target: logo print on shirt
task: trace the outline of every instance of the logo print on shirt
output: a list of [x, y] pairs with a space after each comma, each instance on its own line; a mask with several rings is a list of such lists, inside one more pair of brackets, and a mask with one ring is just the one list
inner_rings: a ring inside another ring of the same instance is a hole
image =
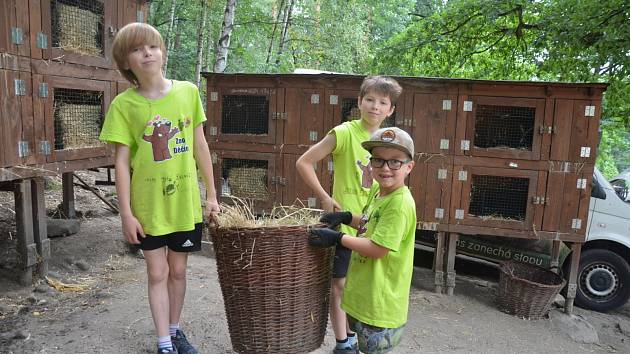
[[181, 130], [177, 127], [171, 129], [172, 123], [166, 119], [162, 119], [160, 115], [157, 115], [146, 124], [153, 127], [153, 131], [151, 135], [143, 135], [143, 139], [148, 142], [151, 143], [153, 152], [153, 158], [155, 162], [170, 160], [171, 156], [168, 145], [169, 140], [173, 138]]
[[371, 187], [373, 183], [372, 170], [371, 166], [369, 161], [367, 165], [363, 165], [363, 164], [359, 159], [357, 162], [357, 166], [361, 169], [362, 173], [361, 187], [366, 188], [371, 188]]

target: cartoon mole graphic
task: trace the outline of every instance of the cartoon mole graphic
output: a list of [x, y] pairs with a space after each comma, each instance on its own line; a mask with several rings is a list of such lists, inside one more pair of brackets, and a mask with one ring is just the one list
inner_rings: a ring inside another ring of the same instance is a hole
[[362, 170], [362, 183], [361, 183], [363, 188], [371, 188], [373, 182], [372, 171], [371, 167], [368, 162], [368, 165], [363, 165], [361, 161], [359, 159], [357, 162], [358, 167]]
[[180, 131], [178, 127], [176, 127], [171, 130], [171, 122], [167, 120], [160, 120], [158, 119], [150, 121], [148, 125], [153, 125], [154, 129], [152, 135], [144, 135], [143, 139], [152, 144], [153, 155], [154, 161], [163, 161], [171, 159], [171, 156], [168, 145], [168, 141], [176, 134]]

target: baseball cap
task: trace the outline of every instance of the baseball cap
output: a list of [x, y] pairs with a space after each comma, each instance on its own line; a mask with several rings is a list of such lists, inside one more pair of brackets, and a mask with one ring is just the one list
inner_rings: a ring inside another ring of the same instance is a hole
[[362, 142], [362, 147], [371, 152], [374, 147], [385, 147], [397, 149], [406, 153], [413, 159], [414, 153], [414, 144], [412, 139], [406, 131], [396, 127], [388, 127], [386, 128], [382, 128], [373, 133], [370, 140]]

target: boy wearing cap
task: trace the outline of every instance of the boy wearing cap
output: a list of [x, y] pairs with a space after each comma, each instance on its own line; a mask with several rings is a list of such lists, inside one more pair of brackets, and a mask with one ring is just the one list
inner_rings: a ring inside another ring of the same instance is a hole
[[[362, 143], [363, 147], [371, 153], [370, 161], [373, 177], [379, 183], [372, 186], [362, 215], [345, 212], [336, 212], [323, 214], [322, 221], [328, 224], [328, 228], [312, 228], [309, 240], [310, 245], [318, 247], [328, 247], [340, 244], [353, 251], [350, 261], [342, 304], [342, 308], [347, 313], [350, 326], [358, 335], [359, 350], [364, 353], [386, 353], [399, 344], [407, 318], [409, 293], [413, 268], [413, 258], [416, 223], [415, 202], [404, 181], [414, 166], [413, 156], [414, 146], [411, 137], [403, 130], [396, 128], [383, 128], [376, 131], [369, 140]], [[333, 229], [341, 224], [349, 225], [358, 230], [357, 237], [352, 237]]]

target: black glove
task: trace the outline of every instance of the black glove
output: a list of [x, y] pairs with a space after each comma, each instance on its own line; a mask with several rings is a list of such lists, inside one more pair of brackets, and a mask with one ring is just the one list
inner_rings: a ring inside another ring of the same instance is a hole
[[327, 228], [311, 228], [309, 237], [308, 241], [311, 246], [324, 248], [334, 246], [340, 243], [343, 233]]
[[330, 229], [335, 229], [341, 224], [349, 225], [352, 221], [352, 213], [347, 211], [342, 212], [336, 212], [324, 213], [320, 219], [320, 221], [326, 224]]

